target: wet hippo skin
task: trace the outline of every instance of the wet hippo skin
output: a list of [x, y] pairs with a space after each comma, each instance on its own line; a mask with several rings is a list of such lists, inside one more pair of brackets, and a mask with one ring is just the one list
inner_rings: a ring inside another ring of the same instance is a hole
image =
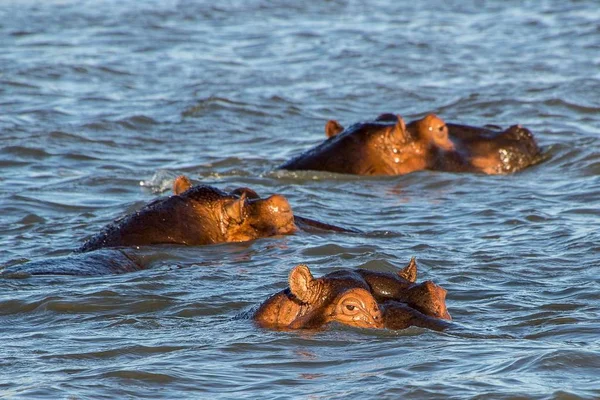
[[417, 284], [417, 265], [414, 256], [407, 265], [396, 274], [372, 271], [363, 269], [357, 269], [355, 270], [365, 281], [368, 285], [370, 291], [379, 303], [391, 300], [402, 302], [426, 315], [437, 318], [451, 320], [451, 317], [446, 307], [445, 300], [447, 291], [438, 285], [431, 281], [425, 281]]
[[425, 169], [452, 172], [476, 172], [488, 174], [505, 174], [518, 171], [540, 160], [540, 151], [531, 132], [525, 128], [515, 125], [504, 131], [500, 131], [457, 124], [446, 124], [444, 120], [434, 114], [429, 114], [406, 125], [401, 117], [387, 112], [374, 120], [355, 124], [345, 129], [336, 121], [331, 120], [326, 123], [325, 131], [328, 138], [324, 142], [281, 165], [280, 169], [295, 170], [314, 170], [363, 175], [401, 175]]
[[132, 247], [157, 244], [200, 245], [251, 240], [256, 238], [294, 233], [298, 229], [314, 231], [357, 232], [352, 230], [293, 215], [290, 205], [283, 196], [275, 195], [263, 199], [252, 189], [244, 187], [235, 189], [228, 193], [209, 186], [193, 186], [187, 177], [179, 176], [173, 184], [174, 196], [152, 202], [140, 210], [114, 222], [92, 237], [72, 255], [32, 261], [9, 267], [0, 272], [5, 277], [24, 277], [32, 275], [94, 275], [117, 274], [145, 269]]
[[449, 154], [445, 157], [437, 160], [439, 164], [435, 164], [432, 169], [454, 172], [482, 172], [488, 174], [507, 174], [517, 172], [542, 160], [542, 154], [531, 131], [519, 125], [514, 125], [505, 130], [495, 130], [455, 124], [447, 124], [450, 137], [455, 146], [455, 152]]
[[375, 299], [368, 290], [368, 285], [341, 271], [315, 279], [306, 265], [297, 265], [291, 272], [289, 276], [289, 287], [271, 297], [261, 305], [254, 315], [254, 320], [262, 327], [277, 329], [316, 329], [334, 321], [353, 326], [368, 328], [383, 328], [383, 323], [381, 313]]
[[447, 328], [451, 319], [445, 304], [446, 291], [429, 281], [420, 284], [416, 283], [416, 265], [414, 260], [396, 274], [370, 271], [345, 269], [336, 271], [315, 279], [306, 265], [299, 265], [292, 270], [289, 276], [289, 287], [266, 300], [255, 312], [253, 318], [259, 326], [274, 329], [320, 329], [332, 321], [355, 327], [379, 329], [383, 328], [396, 329], [403, 329], [410, 326], [419, 326], [439, 330]]
[[[316, 231], [320, 230], [324, 231], [343, 232], [359, 232], [358, 230], [350, 228], [341, 227], [315, 220], [310, 218], [294, 215], [294, 221], [297, 227], [298, 228], [305, 231]], [[193, 187], [192, 181], [186, 175], [180, 175], [174, 180], [173, 187], [173, 193], [178, 195], [188, 190]], [[230, 191], [231, 195], [238, 197], [244, 195], [249, 199], [258, 199], [261, 197], [253, 190], [246, 187], [241, 187]]]
[[80, 251], [85, 252], [107, 247], [136, 246], [159, 244], [205, 245], [227, 242], [238, 242], [276, 235], [290, 234], [296, 231], [292, 209], [285, 197], [278, 195], [273, 195], [264, 199], [258, 198], [249, 198], [245, 192], [239, 196], [224, 192], [214, 187], [199, 185], [179, 193], [180, 187], [175, 189], [179, 194], [152, 202], [141, 209], [114, 222], [85, 242]]
[[407, 129], [402, 118], [394, 116], [393, 121], [388, 114], [373, 121], [355, 124], [335, 135], [333, 128], [337, 123], [327, 123], [327, 134], [331, 135], [326, 141], [285, 163], [280, 168], [290, 170], [314, 170], [363, 175], [399, 175], [426, 168], [426, 160], [429, 143], [426, 138], [413, 138]]

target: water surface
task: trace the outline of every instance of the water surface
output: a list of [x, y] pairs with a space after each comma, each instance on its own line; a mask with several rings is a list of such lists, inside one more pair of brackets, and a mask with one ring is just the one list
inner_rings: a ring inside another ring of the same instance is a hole
[[[417, 2], [359, 1], [145, 1], [7, 1], [0, 4], [0, 266], [65, 256], [114, 219], [168, 192], [173, 177], [184, 172], [197, 181], [225, 188], [249, 186], [262, 194], [283, 193], [298, 214], [362, 230], [360, 234], [306, 233], [245, 243], [189, 248], [162, 246], [142, 250], [150, 269], [125, 275], [85, 278], [55, 276], [0, 280], [0, 398], [428, 398], [534, 398], [571, 399], [600, 397], [600, 229], [600, 12], [596, 1]], [[434, 111], [448, 121], [474, 125], [520, 123], [533, 131], [550, 159], [511, 177], [424, 172], [398, 177], [361, 178], [334, 174], [277, 172], [278, 164], [324, 139], [324, 122], [335, 118], [345, 126], [386, 112], [399, 113], [408, 121]], [[306, 262], [317, 276], [345, 266], [390, 271], [404, 264], [416, 255], [421, 278], [433, 280], [448, 290], [448, 308], [459, 328], [446, 334], [413, 328], [402, 331], [370, 331], [337, 326], [318, 333], [268, 332], [237, 316], [284, 287], [291, 267]]]

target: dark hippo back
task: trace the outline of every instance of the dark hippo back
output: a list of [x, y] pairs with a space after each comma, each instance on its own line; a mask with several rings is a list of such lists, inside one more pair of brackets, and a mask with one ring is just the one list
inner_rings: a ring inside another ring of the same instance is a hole
[[175, 195], [149, 203], [141, 209], [118, 220], [106, 226], [103, 230], [86, 241], [78, 251], [85, 252], [107, 247], [136, 246], [159, 244], [173, 244], [198, 245], [218, 242], [221, 235], [221, 229], [212, 212], [218, 207], [218, 202], [224, 198], [228, 199], [233, 197], [215, 188], [208, 186], [196, 186], [180, 195]]
[[376, 121], [357, 123], [352, 125], [339, 134], [330, 137], [315, 147], [306, 151], [280, 166], [279, 169], [294, 170], [310, 170], [363, 175], [381, 174], [380, 170], [384, 168], [387, 162], [382, 163], [383, 154], [380, 149], [387, 147], [383, 144], [385, 134], [396, 125], [397, 121]]

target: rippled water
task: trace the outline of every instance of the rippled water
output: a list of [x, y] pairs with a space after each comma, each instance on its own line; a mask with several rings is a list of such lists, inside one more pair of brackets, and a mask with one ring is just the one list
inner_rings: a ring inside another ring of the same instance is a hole
[[[245, 243], [189, 248], [161, 246], [141, 251], [151, 268], [130, 274], [98, 277], [53, 276], [0, 280], [0, 398], [443, 398], [600, 398], [600, 9], [594, 0], [420, 2], [372, 1], [152, 1], [141, 2], [53, 0], [0, 3], [0, 266], [65, 256], [108, 222], [167, 192], [173, 177], [184, 172], [196, 181], [223, 187], [249, 186], [263, 194], [286, 194], [298, 214], [358, 229], [365, 233], [300, 234]], [[519, 122], [533, 131], [550, 159], [511, 177], [422, 172], [400, 177], [366, 178], [328, 174], [280, 172], [274, 169], [283, 161], [324, 139], [324, 121], [335, 118], [345, 125], [390, 111], [414, 120], [430, 110], [454, 123], [511, 125]], [[413, 328], [402, 331], [369, 331], [336, 326], [319, 333], [265, 331], [236, 316], [285, 286], [288, 272], [297, 263], [307, 263], [318, 276], [345, 266], [391, 271], [413, 256], [417, 256], [422, 278], [433, 280], [448, 289], [448, 307], [458, 327], [446, 334]]]

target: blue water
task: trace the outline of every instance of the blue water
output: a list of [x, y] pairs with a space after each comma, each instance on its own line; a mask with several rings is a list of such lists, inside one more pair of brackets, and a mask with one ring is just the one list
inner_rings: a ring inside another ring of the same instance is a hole
[[[200, 398], [600, 399], [600, 8], [595, 0], [563, 1], [448, 2], [346, 1], [299, 2], [289, 1], [148, 1], [142, 2], [53, 0], [0, 2], [0, 266], [47, 260], [66, 255], [109, 222], [168, 192], [174, 177], [185, 172], [196, 182], [224, 188], [250, 186], [261, 194], [283, 193], [297, 214], [358, 229], [364, 233], [304, 233], [237, 244], [196, 247], [159, 246], [140, 250], [151, 268], [130, 274], [90, 278], [55, 276], [0, 280], [0, 397], [13, 399]], [[345, 126], [388, 112], [399, 113], [408, 121], [433, 111], [451, 123], [509, 125], [520, 123], [532, 131], [549, 159], [510, 177], [423, 172], [397, 177], [358, 177], [321, 173], [276, 171], [277, 165], [324, 139], [324, 122], [335, 118]], [[317, 277], [340, 268], [362, 267], [390, 272], [414, 256], [418, 259], [421, 279], [431, 279], [448, 290], [447, 306], [459, 329], [443, 333], [414, 328], [401, 331], [371, 331], [335, 326], [318, 333], [267, 331], [235, 317], [284, 287], [291, 267], [306, 262]]]

